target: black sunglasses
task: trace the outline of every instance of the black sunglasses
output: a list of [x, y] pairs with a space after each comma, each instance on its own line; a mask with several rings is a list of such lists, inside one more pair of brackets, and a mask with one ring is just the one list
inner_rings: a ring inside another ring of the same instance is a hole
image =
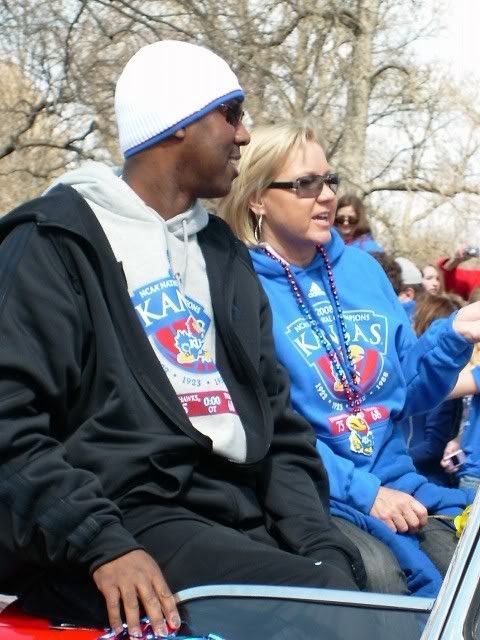
[[358, 218], [354, 217], [355, 216], [339, 215], [335, 218], [335, 224], [339, 224], [341, 225], [347, 223], [350, 225], [354, 225], [358, 223]]
[[231, 125], [236, 128], [239, 126], [242, 121], [244, 114], [243, 107], [243, 102], [237, 99], [235, 99], [228, 102], [220, 104], [218, 107], [218, 109], [224, 116], [227, 122]]
[[320, 175], [316, 174], [300, 177], [294, 181], [284, 182], [273, 182], [269, 184], [267, 188], [284, 189], [291, 189], [296, 190], [297, 196], [300, 198], [308, 198], [317, 197], [321, 194], [324, 184], [327, 184], [331, 191], [335, 194], [337, 192], [340, 180], [338, 174], [331, 173], [333, 174]]

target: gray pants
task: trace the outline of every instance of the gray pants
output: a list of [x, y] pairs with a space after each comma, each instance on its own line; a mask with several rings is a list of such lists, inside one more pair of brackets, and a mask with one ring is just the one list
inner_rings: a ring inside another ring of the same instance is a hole
[[[335, 524], [358, 548], [364, 562], [367, 575], [366, 591], [391, 594], [408, 594], [406, 579], [395, 556], [385, 544], [348, 521], [338, 517], [332, 517]], [[426, 553], [437, 567], [441, 574], [445, 575], [454, 553], [457, 541], [454, 531], [449, 524], [443, 521], [429, 518], [428, 522], [419, 535], [421, 549]]]
[[477, 490], [480, 485], [480, 477], [466, 474], [460, 477], [459, 482], [459, 488], [468, 488], [472, 489]]

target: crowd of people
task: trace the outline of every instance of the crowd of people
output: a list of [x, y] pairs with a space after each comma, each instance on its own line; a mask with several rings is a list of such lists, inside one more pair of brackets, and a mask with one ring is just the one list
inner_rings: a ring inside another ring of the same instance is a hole
[[[462, 277], [459, 265], [469, 254], [466, 249], [449, 260], [419, 269], [406, 257], [391, 258], [374, 239], [362, 201], [351, 193], [336, 199], [340, 180], [326, 157], [318, 130], [309, 122], [287, 122], [246, 129], [242, 121], [244, 93], [230, 66], [210, 50], [184, 42], [160, 41], [143, 47], [129, 60], [116, 84], [115, 107], [120, 146], [126, 162], [120, 173], [93, 161], [58, 178], [42, 197], [22, 205], [0, 221], [1, 316], [0, 369], [1, 526], [0, 554], [9, 558], [0, 571], [0, 588], [14, 592], [25, 611], [76, 624], [113, 627], [119, 633], [125, 620], [132, 638], [140, 634], [140, 614], [147, 613], [158, 636], [181, 625], [172, 592], [192, 586], [223, 583], [291, 585], [436, 596], [458, 541], [452, 519], [472, 503], [478, 479], [480, 365], [474, 344], [480, 342], [480, 304], [473, 281]], [[206, 211], [204, 199], [219, 199], [216, 214]], [[463, 397], [471, 398], [466, 419]]]

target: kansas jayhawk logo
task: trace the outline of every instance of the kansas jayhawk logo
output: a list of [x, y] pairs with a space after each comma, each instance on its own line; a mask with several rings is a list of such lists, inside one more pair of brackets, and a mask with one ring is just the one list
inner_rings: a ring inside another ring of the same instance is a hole
[[373, 434], [367, 422], [361, 414], [348, 416], [346, 420], [346, 424], [350, 432], [349, 440], [350, 444], [350, 448], [353, 452], [367, 456], [371, 456], [373, 452], [374, 440]]
[[190, 364], [202, 360], [209, 363], [211, 359], [207, 351], [204, 350], [205, 333], [204, 326], [204, 321], [199, 319], [197, 320], [190, 316], [185, 322], [185, 329], [181, 329], [177, 330], [174, 341], [176, 347], [178, 351], [176, 358], [178, 363], [183, 364]]
[[152, 339], [155, 345], [169, 361], [185, 370], [198, 373], [210, 373], [216, 370], [212, 357], [205, 348], [205, 339], [211, 321], [204, 309], [199, 303], [181, 292], [172, 273], [168, 277], [148, 284], [134, 291], [132, 298], [133, 303], [146, 334]]
[[[386, 346], [387, 326], [386, 318], [369, 310], [344, 311], [343, 313], [351, 358], [355, 371], [356, 380], [360, 393], [366, 394], [378, 380], [382, 373]], [[299, 316], [287, 327], [286, 334], [304, 360], [308, 365], [316, 370], [322, 385], [332, 400], [345, 401], [345, 390], [335, 367], [325, 349], [322, 339], [312, 329], [309, 322]], [[326, 338], [334, 350], [343, 368], [345, 367], [343, 351], [340, 347], [340, 341], [334, 311], [330, 302], [321, 300], [313, 306], [317, 314], [317, 319]]]
[[[380, 370], [380, 354], [376, 351], [372, 349], [367, 349], [357, 344], [350, 346], [350, 352], [352, 361], [355, 368], [356, 377], [355, 381], [361, 392], [366, 392], [377, 378]], [[318, 367], [324, 374], [329, 383], [329, 385], [335, 394], [339, 398], [344, 396], [344, 388], [342, 383], [339, 379], [336, 370], [329, 357], [325, 354], [317, 360]], [[340, 353], [337, 357], [341, 358]]]

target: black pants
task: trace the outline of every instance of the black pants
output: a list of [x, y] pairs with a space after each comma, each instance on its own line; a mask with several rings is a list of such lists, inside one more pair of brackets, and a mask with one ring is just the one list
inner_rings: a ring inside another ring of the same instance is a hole
[[[258, 584], [333, 588], [358, 590], [347, 563], [329, 560], [329, 550], [322, 551], [313, 559], [298, 556], [281, 549], [264, 529], [258, 528], [249, 533], [241, 532], [213, 523], [199, 519], [183, 519], [166, 522], [151, 526], [140, 526], [127, 516], [125, 523], [143, 546], [157, 561], [172, 592], [195, 586], [214, 584]], [[86, 571], [68, 571], [40, 576], [20, 598], [20, 603], [25, 611], [57, 621], [80, 625], [100, 627], [108, 625], [103, 597]]]

